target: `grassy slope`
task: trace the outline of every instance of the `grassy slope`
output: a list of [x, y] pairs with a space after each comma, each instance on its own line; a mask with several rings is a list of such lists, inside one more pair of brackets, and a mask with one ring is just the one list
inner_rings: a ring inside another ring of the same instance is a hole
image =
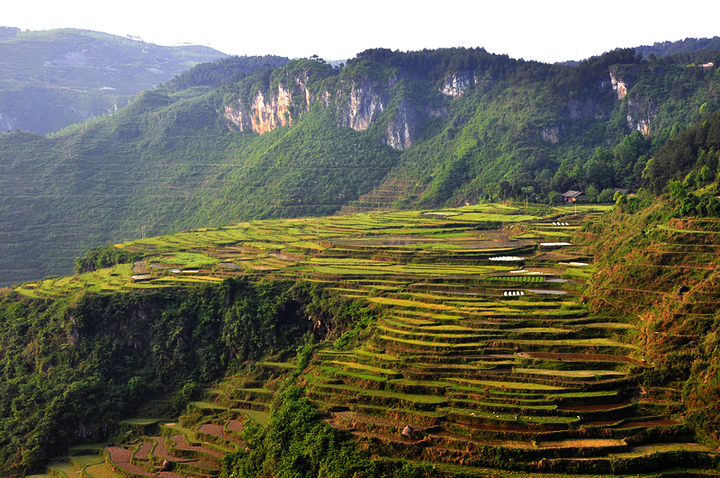
[[638, 333], [634, 343], [647, 347], [650, 356], [657, 364], [657, 370], [643, 378], [649, 398], [662, 395], [661, 390], [670, 388], [683, 402], [689, 422], [693, 424], [702, 440], [715, 446], [719, 441], [717, 415], [720, 385], [717, 381], [718, 360], [717, 347], [718, 320], [717, 281], [718, 253], [720, 246], [717, 219], [689, 218], [674, 218], [659, 204], [632, 215], [618, 213], [608, 216], [590, 229], [593, 245], [601, 267], [587, 293], [590, 302], [597, 308], [614, 310], [637, 318]]
[[[8, 284], [69, 272], [74, 257], [91, 247], [139, 237], [144, 225], [149, 234], [161, 234], [204, 225], [216, 225], [240, 219], [328, 214], [350, 204], [362, 210], [400, 206], [451, 206], [503, 195], [525, 195], [520, 188], [531, 186], [542, 203], [550, 190], [589, 185], [581, 166], [598, 145], [619, 142], [628, 131], [625, 120], [629, 100], [617, 101], [606, 79], [615, 56], [609, 54], [578, 68], [529, 64], [485, 54], [494, 63], [482, 71], [484, 80], [457, 99], [442, 98], [438, 91], [439, 82], [459, 68], [441, 62], [428, 71], [360, 61], [340, 72], [308, 69], [304, 60], [274, 71], [266, 70], [217, 89], [201, 81], [179, 82], [146, 93], [112, 117], [72, 128], [46, 140], [22, 134], [0, 136], [0, 185], [5, 193], [1, 206], [7, 219], [0, 233], [2, 284]], [[339, 111], [318, 103], [306, 113], [293, 111], [294, 125], [260, 136], [229, 131], [219, 112], [239, 95], [247, 101], [260, 88], [272, 88], [286, 74], [301, 74], [305, 69], [314, 73], [308, 87], [314, 93], [343, 91], [370, 78], [384, 85], [390, 75], [403, 77], [388, 93], [388, 106], [379, 120], [364, 132], [337, 127]], [[413, 147], [400, 153], [381, 143], [391, 116], [401, 102], [410, 102], [423, 120], [421, 136]], [[712, 100], [717, 74], [713, 71], [691, 72], [671, 63], [663, 66], [672, 81], [687, 84], [694, 102]], [[647, 99], [661, 103], [665, 93], [646, 86], [663, 83], [667, 77], [655, 74], [639, 84]], [[674, 101], [681, 122], [699, 117], [701, 109]], [[656, 134], [674, 121], [674, 116], [664, 113]], [[639, 176], [644, 155], [628, 166]], [[440, 52], [450, 58], [458, 52]]]
[[58, 131], [64, 127], [97, 116], [113, 113], [130, 102], [135, 95], [168, 80], [200, 63], [209, 62], [227, 56], [220, 52], [199, 46], [165, 47], [97, 32], [69, 29], [36, 32], [18, 31], [13, 35], [0, 39], [0, 57], [7, 66], [0, 77], [0, 97], [3, 117], [13, 125], [13, 129], [36, 132], [42, 134]]

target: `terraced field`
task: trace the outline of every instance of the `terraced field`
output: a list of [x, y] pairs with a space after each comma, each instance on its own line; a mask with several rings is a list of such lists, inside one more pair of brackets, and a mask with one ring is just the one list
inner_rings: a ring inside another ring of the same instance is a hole
[[[350, 297], [362, 297], [384, 309], [372, 340], [353, 350], [323, 350], [305, 378], [310, 396], [330, 413], [329, 423], [350, 430], [379, 456], [399, 456], [427, 462], [463, 464], [465, 471], [501, 467], [524, 472], [623, 473], [652, 472], [696, 462], [701, 469], [714, 463], [711, 450], [692, 443], [684, 424], [671, 416], [672, 403], [654, 404], [638, 401], [633, 373], [652, 364], [646, 363], [643, 350], [631, 344], [625, 336], [633, 325], [611, 317], [593, 317], [573, 298], [581, 282], [570, 271], [574, 268], [592, 268], [583, 247], [562, 246], [562, 261], [539, 248], [508, 259], [512, 270], [474, 260], [471, 265], [447, 264], [447, 268], [496, 267], [495, 271], [438, 273], [430, 277], [404, 271], [393, 276], [390, 283], [349, 281], [337, 291]], [[532, 229], [552, 230], [542, 223], [533, 223]]]
[[[289, 278], [318, 282], [339, 296], [372, 304], [380, 313], [368, 340], [340, 350], [327, 343], [300, 377], [309, 396], [325, 414], [328, 424], [351, 432], [358, 442], [380, 459], [410, 459], [434, 464], [440, 469], [480, 476], [523, 476], [532, 473], [566, 473], [599, 475], [644, 474], [660, 476], [667, 470], [681, 469], [679, 476], [715, 476], [719, 462], [715, 452], [696, 443], [678, 416], [680, 389], [664, 391], [664, 401], [640, 399], [635, 375], [653, 364], [646, 361], [645, 350], [630, 340], [636, 330], [633, 319], [591, 314], [577, 299], [594, 268], [593, 259], [582, 244], [581, 220], [601, 212], [579, 207], [578, 217], [557, 209], [552, 216], [532, 216], [510, 208], [477, 206], [445, 211], [391, 213], [246, 223], [215, 230], [200, 230], [115, 246], [146, 253], [144, 261], [72, 277], [24, 285], [17, 290], [31, 296], [48, 296], [84, 287], [112, 291], [173, 286], [182, 287], [232, 276]], [[161, 435], [147, 436], [133, 443], [105, 448], [106, 467], [125, 476], [215, 476], [223, 454], [243, 446], [238, 437], [242, 416], [263, 423], [274, 392], [271, 383], [244, 384], [228, 379], [206, 390], [204, 401], [195, 405], [209, 418], [193, 429], [164, 424]], [[292, 364], [266, 363], [280, 375]]]
[[91, 478], [144, 477], [154, 477], [179, 478], [191, 476], [198, 478], [218, 476], [220, 469], [220, 462], [227, 453], [245, 446], [241, 439], [242, 425], [240, 420], [231, 419], [205, 423], [193, 429], [185, 429], [174, 423], [160, 425], [161, 434], [144, 437], [128, 444], [108, 446], [99, 449], [101, 453], [87, 454], [89, 450], [84, 450], [64, 461], [50, 465], [48, 471], [51, 476], [70, 477], [78, 475]]

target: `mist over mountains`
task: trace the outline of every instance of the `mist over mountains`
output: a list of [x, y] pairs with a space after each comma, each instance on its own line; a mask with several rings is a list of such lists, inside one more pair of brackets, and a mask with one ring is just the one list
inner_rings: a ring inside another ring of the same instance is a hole
[[10, 27], [0, 27], [0, 60], [2, 67], [0, 78], [0, 131], [28, 131], [40, 134], [56, 132], [64, 127], [104, 115], [111, 115], [128, 104], [139, 93], [167, 81], [195, 65], [226, 57], [224, 53], [205, 47], [192, 45], [173, 47], [166, 47], [104, 33], [73, 29], [42, 31], [26, 31]]

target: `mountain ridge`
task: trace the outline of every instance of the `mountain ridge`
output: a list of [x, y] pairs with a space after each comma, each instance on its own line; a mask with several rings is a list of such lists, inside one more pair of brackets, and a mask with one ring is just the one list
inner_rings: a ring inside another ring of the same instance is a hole
[[[137, 237], [143, 226], [156, 234], [253, 218], [292, 217], [348, 210], [452, 206], [514, 197], [542, 203], [557, 199], [565, 190], [595, 189], [594, 198], [614, 188], [639, 188], [647, 161], [666, 140], [718, 107], [718, 69], [689, 66], [676, 56], [642, 62], [633, 49], [617, 50], [573, 66], [520, 61], [474, 48], [402, 53], [381, 49], [364, 51], [342, 68], [330, 66], [320, 59], [300, 59], [278, 66], [264, 65], [265, 58], [232, 58], [196, 67], [178, 78], [139, 95], [132, 104], [112, 116], [73, 126], [44, 139], [13, 133], [0, 136], [0, 182], [6, 192], [2, 200], [6, 213], [0, 236], [5, 265], [0, 264], [4, 284], [68, 272], [75, 257], [92, 247]], [[708, 63], [717, 57], [717, 50], [699, 52]], [[22, 258], [26, 250], [35, 250], [31, 264]]]
[[4, 27], [0, 36], [0, 61], [5, 65], [0, 76], [0, 124], [4, 131], [24, 130], [44, 134], [55, 132], [67, 126], [100, 116], [112, 114], [129, 103], [136, 94], [167, 81], [195, 65], [228, 56], [222, 52], [202, 46], [165, 47], [128, 38], [88, 30], [62, 29], [43, 31], [23, 31], [19, 29]]

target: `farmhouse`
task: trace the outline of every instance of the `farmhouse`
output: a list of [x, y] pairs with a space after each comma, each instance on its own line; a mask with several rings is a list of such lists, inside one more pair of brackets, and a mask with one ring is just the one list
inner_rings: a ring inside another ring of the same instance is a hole
[[568, 190], [567, 192], [563, 193], [561, 197], [562, 201], [570, 203], [578, 201], [586, 200], [586, 195], [580, 191]]

